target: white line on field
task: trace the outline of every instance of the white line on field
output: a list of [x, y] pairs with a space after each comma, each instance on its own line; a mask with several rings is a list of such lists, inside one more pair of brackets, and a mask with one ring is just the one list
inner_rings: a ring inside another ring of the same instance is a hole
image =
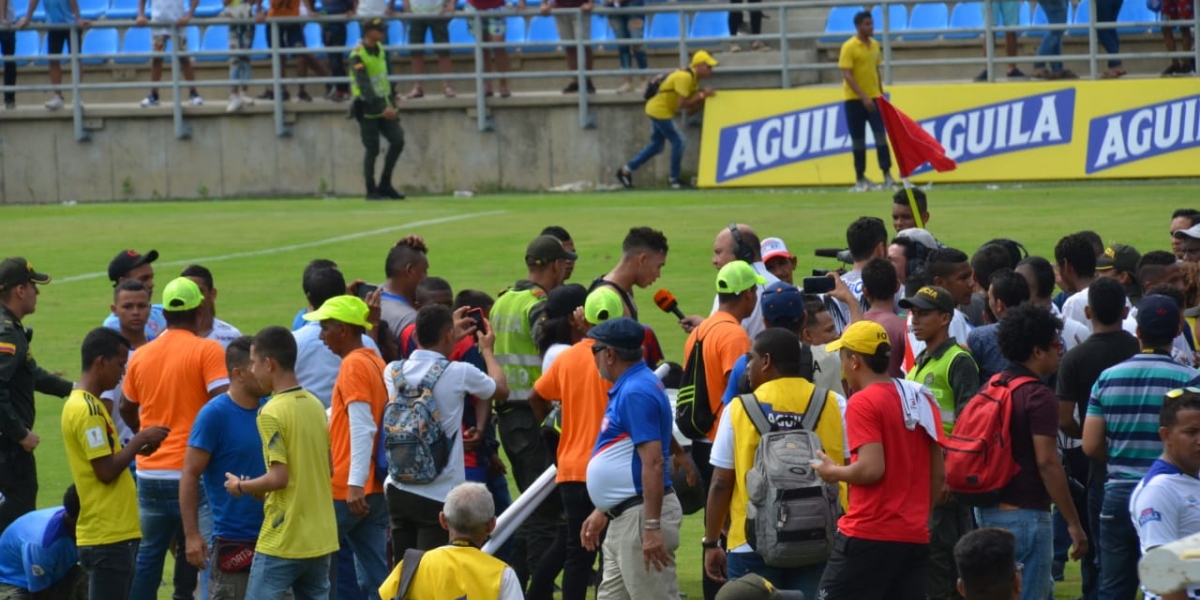
[[[507, 211], [497, 210], [429, 219], [323, 239], [303, 243], [264, 249], [231, 253], [212, 256], [160, 262], [155, 264], [162, 266], [178, 266], [201, 263], [209, 263], [239, 258], [268, 255], [328, 245], [401, 230], [502, 214]], [[54, 279], [54, 283], [65, 283], [107, 277], [107, 272], [94, 272]]]

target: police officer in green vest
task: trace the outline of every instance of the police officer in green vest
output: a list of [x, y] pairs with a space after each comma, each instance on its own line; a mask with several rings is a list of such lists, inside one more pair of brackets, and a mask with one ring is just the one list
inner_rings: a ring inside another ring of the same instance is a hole
[[[496, 406], [500, 439], [511, 466], [510, 470], [520, 491], [524, 491], [554, 462], [540, 434], [540, 424], [535, 418], [528, 401], [534, 383], [541, 375], [542, 360], [535, 342], [549, 292], [563, 283], [567, 268], [567, 261], [577, 259], [576, 254], [565, 249], [557, 238], [542, 234], [527, 246], [525, 261], [528, 271], [527, 278], [516, 283], [497, 299], [490, 312], [490, 323], [496, 333], [495, 352], [497, 361], [504, 370], [510, 391], [508, 399]], [[524, 545], [525, 555], [516, 554], [512, 563], [518, 575], [531, 574], [545, 550], [553, 545], [561, 504], [550, 502], [542, 505], [522, 526], [518, 539], [518, 550]]]
[[[948, 331], [955, 311], [955, 302], [948, 290], [935, 286], [927, 286], [919, 289], [916, 294], [899, 302], [900, 307], [911, 311], [913, 335], [927, 346], [915, 359], [914, 366], [907, 376], [908, 380], [920, 382], [932, 392], [939, 406], [946, 434], [952, 431], [957, 415], [978, 391], [979, 371], [972, 357]], [[932, 600], [961, 600], [956, 588], [958, 577], [952, 549], [958, 540], [974, 527], [970, 507], [948, 498], [931, 511], [929, 526], [931, 534], [930, 551], [930, 578], [927, 596]]]
[[[367, 200], [401, 200], [405, 197], [392, 186], [391, 179], [395, 165], [404, 147], [404, 136], [393, 101], [391, 86], [388, 80], [388, 67], [387, 56], [382, 43], [386, 36], [387, 24], [382, 18], [373, 18], [362, 24], [362, 38], [350, 55], [351, 89], [354, 99], [350, 113], [359, 123], [362, 143], [365, 149], [363, 167]], [[380, 150], [380, 136], [387, 139], [389, 145], [384, 161], [384, 167], [378, 185], [374, 178], [375, 162]]]

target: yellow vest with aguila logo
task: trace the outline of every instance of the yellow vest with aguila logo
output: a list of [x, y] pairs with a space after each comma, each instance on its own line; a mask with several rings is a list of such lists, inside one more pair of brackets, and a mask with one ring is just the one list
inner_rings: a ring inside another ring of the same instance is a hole
[[[455, 543], [426, 552], [422, 557], [419, 566], [414, 574], [405, 599], [419, 600], [496, 600], [500, 594], [503, 577], [507, 564], [468, 544]], [[402, 560], [379, 589], [380, 597], [384, 600], [392, 600], [398, 591], [403, 562]]]

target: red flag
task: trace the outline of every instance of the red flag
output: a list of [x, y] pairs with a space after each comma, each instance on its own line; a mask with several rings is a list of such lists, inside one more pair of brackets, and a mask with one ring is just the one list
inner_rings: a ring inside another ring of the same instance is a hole
[[883, 122], [899, 167], [901, 177], [908, 177], [923, 164], [928, 163], [938, 172], [953, 171], [957, 166], [954, 160], [946, 156], [945, 149], [936, 139], [905, 114], [899, 110], [882, 97], [877, 97], [875, 102], [881, 114]]

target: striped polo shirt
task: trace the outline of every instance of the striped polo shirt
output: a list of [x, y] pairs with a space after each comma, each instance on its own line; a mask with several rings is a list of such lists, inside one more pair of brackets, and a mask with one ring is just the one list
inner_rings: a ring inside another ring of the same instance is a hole
[[1122, 482], [1135, 483], [1146, 475], [1154, 461], [1161, 455], [1163, 444], [1158, 434], [1159, 417], [1165, 393], [1173, 389], [1200, 385], [1200, 371], [1178, 364], [1167, 354], [1141, 353], [1102, 372], [1092, 389], [1086, 413], [1088, 418], [1099, 417], [1104, 420], [1108, 447], [1107, 473], [1109, 482]]

